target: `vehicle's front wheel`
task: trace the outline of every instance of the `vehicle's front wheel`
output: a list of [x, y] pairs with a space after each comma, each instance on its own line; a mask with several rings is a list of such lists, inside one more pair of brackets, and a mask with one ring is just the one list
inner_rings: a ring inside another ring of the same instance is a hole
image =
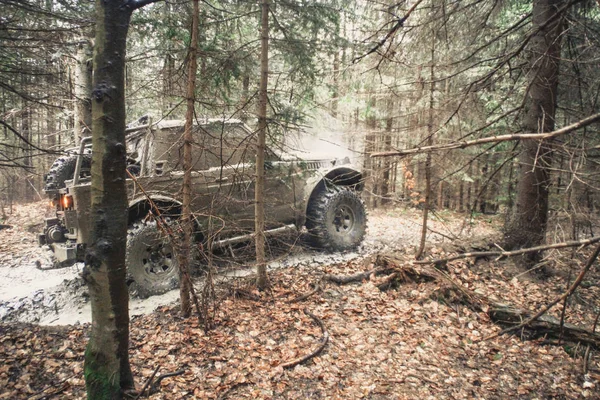
[[173, 246], [168, 237], [160, 231], [155, 221], [143, 222], [137, 221], [128, 230], [126, 263], [128, 270], [128, 280], [132, 293], [142, 298], [163, 293], [177, 287], [179, 283], [179, 264]]
[[354, 249], [363, 241], [366, 230], [367, 217], [364, 204], [355, 191], [337, 188], [320, 191], [311, 201], [308, 207], [306, 225], [312, 242], [319, 247], [333, 251], [342, 251]]

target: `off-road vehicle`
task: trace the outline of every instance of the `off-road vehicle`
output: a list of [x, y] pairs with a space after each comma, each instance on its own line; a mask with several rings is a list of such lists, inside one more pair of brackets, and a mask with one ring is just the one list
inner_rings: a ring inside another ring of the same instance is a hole
[[[141, 297], [163, 292], [175, 286], [178, 278], [177, 261], [172, 245], [158, 229], [157, 222], [148, 216], [155, 205], [166, 218], [175, 222], [181, 212], [180, 194], [183, 176], [181, 165], [181, 139], [184, 121], [163, 121], [153, 124], [144, 118], [127, 127], [128, 170], [133, 178], [127, 180], [129, 203], [129, 225], [127, 245], [128, 282]], [[362, 188], [362, 176], [358, 169], [353, 167], [348, 159], [303, 159], [267, 148], [265, 167], [265, 205], [267, 234], [306, 227], [313, 245], [332, 251], [350, 250], [358, 246], [365, 236], [366, 212], [359, 195]], [[192, 184], [195, 239], [206, 245], [210, 225], [215, 235], [210, 242], [213, 249], [251, 239], [254, 227], [255, 153], [253, 132], [240, 121], [208, 120], [193, 127], [194, 138]], [[78, 148], [57, 159], [47, 175], [45, 190], [56, 209], [56, 216], [47, 219], [40, 243], [50, 245], [60, 266], [83, 260], [92, 222], [90, 215], [90, 193], [91, 139], [85, 137]]]

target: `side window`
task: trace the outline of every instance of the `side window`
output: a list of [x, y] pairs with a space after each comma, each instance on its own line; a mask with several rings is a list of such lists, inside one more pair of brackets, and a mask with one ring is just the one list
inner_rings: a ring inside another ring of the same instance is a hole
[[[254, 169], [249, 164], [253, 164], [255, 160], [255, 149], [254, 145], [255, 135], [238, 123], [224, 123], [220, 121], [194, 126], [193, 136], [192, 169], [198, 171], [222, 167], [231, 167], [240, 168], [245, 171]], [[143, 167], [144, 163], [149, 174], [160, 175], [173, 171], [178, 171], [182, 169], [182, 160], [183, 154], [182, 143], [183, 127], [178, 123], [158, 129], [153, 129], [151, 133], [137, 142], [131, 144], [132, 155], [137, 151], [137, 158]], [[271, 152], [267, 151], [267, 162], [278, 159]], [[143, 161], [143, 154], [148, 154], [148, 159]]]
[[196, 151], [199, 155], [199, 163], [204, 169], [228, 166], [233, 166], [242, 163], [246, 163], [253, 162], [254, 156], [253, 139], [252, 134], [237, 125], [218, 122], [199, 127], [196, 132], [195, 139]]

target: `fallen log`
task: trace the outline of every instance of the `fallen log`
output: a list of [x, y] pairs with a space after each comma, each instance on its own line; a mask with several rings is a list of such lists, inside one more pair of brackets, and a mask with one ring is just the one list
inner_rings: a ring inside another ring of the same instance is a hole
[[[560, 296], [548, 304], [535, 314], [531, 316], [517, 325], [506, 329], [496, 335], [496, 337], [514, 330], [517, 330], [527, 325], [531, 325], [531, 323], [537, 321], [551, 308], [555, 305], [571, 296], [582, 282], [585, 275], [594, 264], [600, 252], [600, 245], [598, 245], [588, 260], [586, 264], [582, 269], [573, 283], [564, 294]], [[559, 322], [559, 331], [562, 337], [563, 324]], [[589, 334], [596, 335], [593, 331]]]
[[[575, 281], [566, 292], [535, 313], [505, 304], [492, 301], [487, 297], [467, 289], [433, 264], [408, 263], [391, 255], [381, 255], [377, 257], [377, 262], [380, 266], [368, 272], [382, 270], [390, 274], [377, 286], [381, 289], [387, 289], [394, 279], [400, 282], [423, 280], [425, 278], [447, 283], [453, 291], [458, 293], [455, 299], [447, 298], [451, 302], [457, 298], [476, 312], [484, 312], [496, 323], [507, 328], [500, 332], [482, 340], [487, 340], [507, 333], [522, 330], [526, 337], [533, 338], [542, 337], [559, 339], [563, 342], [582, 343], [600, 350], [600, 335], [595, 329], [591, 330], [573, 324], [565, 323], [554, 317], [545, 315], [548, 310], [569, 296], [573, 294], [600, 253], [600, 246], [598, 246], [581, 271]], [[337, 275], [338, 281], [345, 282], [350, 278], [360, 274], [354, 274], [345, 279]], [[446, 296], [450, 297], [447, 290]]]
[[557, 318], [546, 315], [542, 315], [532, 320], [532, 313], [524, 310], [505, 305], [493, 304], [487, 313], [493, 321], [508, 328], [493, 336], [483, 339], [488, 340], [506, 333], [517, 331], [522, 329], [526, 334], [532, 338], [542, 337], [559, 339], [563, 342], [582, 343], [600, 349], [600, 334], [573, 324], [563, 322], [561, 330], [561, 321]]

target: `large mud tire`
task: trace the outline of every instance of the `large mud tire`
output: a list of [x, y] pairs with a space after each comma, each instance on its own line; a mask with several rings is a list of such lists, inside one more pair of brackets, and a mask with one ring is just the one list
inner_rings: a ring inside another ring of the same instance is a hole
[[354, 249], [359, 246], [365, 236], [367, 220], [366, 210], [363, 202], [355, 191], [337, 188], [320, 191], [311, 201], [308, 207], [306, 226], [309, 232], [311, 242], [318, 247], [331, 251], [345, 251]]
[[128, 281], [131, 293], [141, 298], [164, 293], [179, 286], [179, 270], [177, 257], [168, 237], [159, 230], [155, 221], [143, 222], [139, 221], [134, 223], [128, 230], [126, 262], [128, 273]]
[[[44, 190], [47, 191], [57, 190], [65, 187], [65, 181], [73, 179], [77, 160], [77, 155], [68, 155], [62, 156], [55, 160], [45, 178], [45, 183]], [[91, 167], [91, 154], [86, 154], [82, 156], [82, 171], [84, 170], [88, 171]]]

